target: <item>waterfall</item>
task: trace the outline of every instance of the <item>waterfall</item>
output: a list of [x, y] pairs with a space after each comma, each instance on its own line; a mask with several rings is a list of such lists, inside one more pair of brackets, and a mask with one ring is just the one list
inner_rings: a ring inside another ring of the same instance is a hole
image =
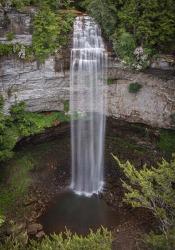
[[70, 102], [71, 124], [71, 137], [72, 159], [72, 177], [71, 188], [78, 194], [89, 196], [100, 191], [103, 185], [104, 157], [105, 116], [105, 93], [104, 88], [106, 84], [107, 76], [107, 53], [101, 35], [101, 31], [99, 27], [91, 17], [85, 16], [80, 16], [76, 18], [74, 25], [73, 42], [73, 47], [71, 51], [71, 68], [70, 91]]

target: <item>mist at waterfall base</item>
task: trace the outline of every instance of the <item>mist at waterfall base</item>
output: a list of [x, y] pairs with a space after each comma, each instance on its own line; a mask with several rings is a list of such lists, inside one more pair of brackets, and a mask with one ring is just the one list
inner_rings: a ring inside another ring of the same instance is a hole
[[[71, 53], [71, 69], [70, 92], [71, 131], [72, 166], [72, 176], [71, 187], [74, 192], [80, 195], [90, 196], [95, 193], [97, 193], [103, 188], [104, 148], [105, 124], [105, 101], [104, 86], [106, 85], [107, 73], [107, 55], [101, 35], [101, 30], [91, 17], [85, 16], [80, 16], [76, 18], [74, 25], [73, 42], [73, 47]], [[75, 121], [75, 114], [79, 114], [79, 119]]]

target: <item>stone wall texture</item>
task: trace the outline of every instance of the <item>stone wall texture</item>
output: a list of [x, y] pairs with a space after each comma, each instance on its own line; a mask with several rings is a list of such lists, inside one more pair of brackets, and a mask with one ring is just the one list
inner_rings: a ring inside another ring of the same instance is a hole
[[[108, 77], [110, 85], [107, 86], [107, 102], [108, 100], [107, 114], [116, 118], [125, 120], [131, 122], [144, 123], [156, 127], [175, 128], [175, 121], [173, 121], [172, 116], [175, 112], [175, 75], [173, 70], [168, 71], [164, 70], [157, 71], [157, 69], [143, 73], [134, 72], [122, 69], [122, 65], [118, 64], [114, 57], [110, 56], [108, 71]], [[49, 58], [42, 65], [37, 62], [27, 62], [11, 57], [0, 57], [0, 94], [5, 98], [5, 106], [4, 111], [8, 112], [10, 106], [17, 101], [26, 101], [28, 111], [44, 111], [63, 110], [65, 100], [69, 100], [70, 56], [70, 46], [57, 55]], [[31, 16], [21, 13], [6, 13], [10, 27], [17, 32], [16, 39], [22, 43], [30, 43], [31, 39], [30, 28]], [[128, 92], [129, 84], [137, 82], [143, 86], [138, 93], [134, 94]], [[3, 27], [0, 27], [0, 42], [6, 43]], [[3, 19], [4, 11], [0, 11], [0, 19]], [[5, 28], [9, 31], [9, 26]]]

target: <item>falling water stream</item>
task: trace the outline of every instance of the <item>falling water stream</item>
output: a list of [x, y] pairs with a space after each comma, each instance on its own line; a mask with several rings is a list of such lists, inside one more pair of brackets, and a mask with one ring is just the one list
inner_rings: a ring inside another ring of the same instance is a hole
[[[81, 195], [91, 196], [91, 195], [100, 191], [103, 185], [104, 146], [105, 126], [105, 94], [104, 87], [106, 83], [107, 73], [107, 55], [101, 35], [101, 30], [91, 17], [87, 16], [80, 16], [76, 18], [74, 25], [73, 42], [73, 47], [71, 53], [71, 67], [70, 100], [71, 122], [71, 137], [72, 159], [72, 177], [71, 188], [77, 193]], [[78, 115], [78, 119], [74, 118]]]

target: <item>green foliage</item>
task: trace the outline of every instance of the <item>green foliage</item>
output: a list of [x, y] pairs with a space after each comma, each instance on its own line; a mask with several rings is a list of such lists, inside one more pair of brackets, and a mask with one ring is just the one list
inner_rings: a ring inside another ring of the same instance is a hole
[[107, 84], [110, 85], [114, 83], [114, 79], [109, 79], [111, 78], [107, 79]]
[[142, 87], [142, 85], [136, 82], [135, 83], [131, 83], [129, 84], [129, 88], [128, 89], [129, 93], [138, 93]]
[[5, 56], [12, 55], [14, 53], [13, 49], [13, 45], [11, 44], [1, 44], [0, 42], [0, 56]]
[[5, 220], [5, 217], [4, 216], [0, 214], [0, 227], [4, 224]]
[[45, 8], [38, 12], [39, 13], [35, 16], [34, 23], [34, 30], [32, 40], [33, 38], [33, 47], [36, 58], [43, 62], [48, 56], [56, 51], [58, 45], [57, 42], [58, 35], [60, 35], [60, 28], [58, 25], [59, 21], [60, 23], [60, 18], [55, 14], [47, 8]]
[[45, 237], [41, 242], [37, 241], [30, 241], [30, 244], [27, 246], [25, 246], [20, 241], [8, 239], [6, 243], [2, 245], [0, 243], [0, 249], [5, 250], [22, 250], [25, 248], [27, 250], [54, 250], [58, 249], [67, 250], [110, 250], [111, 248], [112, 241], [112, 237], [110, 232], [103, 228], [98, 230], [96, 231], [98, 232], [92, 232], [92, 231], [85, 237], [71, 234], [68, 230], [65, 234], [53, 235]]
[[[158, 51], [164, 52], [173, 50], [174, 46], [175, 28], [175, 4], [174, 0], [164, 0], [160, 2], [159, 0], [151, 0], [147, 1], [143, 0], [139, 1], [135, 0], [130, 0], [126, 1], [122, 0], [85, 0], [79, 3], [79, 6], [87, 10], [97, 21], [101, 26], [104, 33], [109, 39], [113, 41], [113, 45], [116, 52], [120, 57], [123, 60], [130, 66], [133, 64], [134, 68], [139, 69], [147, 67], [149, 62], [148, 57]], [[135, 47], [140, 47], [144, 48], [144, 54], [139, 59], [133, 55]]]
[[[0, 44], [0, 56], [7, 56], [16, 55], [19, 59], [32, 60], [37, 59], [41, 62], [44, 62], [46, 58], [51, 55], [58, 51], [62, 46], [66, 45], [69, 39], [68, 35], [73, 25], [74, 15], [71, 13], [62, 10], [57, 13], [50, 9], [54, 6], [51, 5], [58, 4], [58, 6], [68, 6], [70, 0], [64, 1], [57, 0], [49, 1], [45, 0], [41, 0], [37, 3], [41, 8], [35, 17], [33, 21], [33, 29], [34, 31], [32, 37], [32, 46], [26, 46], [22, 44]], [[35, 1], [21, 1], [15, 0], [12, 4], [16, 7], [21, 8], [26, 5], [35, 4]], [[14, 37], [14, 33], [10, 31], [7, 35], [7, 38], [10, 42]]]
[[2, 95], [0, 95], [0, 113], [2, 111], [4, 103], [4, 99]]
[[29, 0], [11, 0], [11, 2], [12, 6], [20, 10], [21, 9], [26, 6], [31, 5], [29, 4], [33, 1]]
[[14, 33], [12, 32], [8, 32], [6, 35], [8, 41], [12, 41], [15, 37]]
[[18, 57], [16, 58], [28, 60], [32, 60], [34, 59], [33, 50], [31, 46], [25, 46], [21, 44], [1, 44], [0, 42], [0, 56], [10, 56], [14, 55]]
[[168, 235], [160, 234], [156, 234], [153, 232], [145, 236], [144, 241], [145, 244], [147, 248], [145, 249], [152, 250], [174, 250], [175, 246], [175, 228], [171, 229], [167, 234]]
[[56, 121], [62, 122], [67, 121], [69, 121], [70, 117], [64, 114], [65, 113], [54, 112], [48, 115], [46, 114], [41, 114], [33, 113], [25, 111], [25, 103], [21, 102], [12, 106], [10, 110], [10, 115], [4, 115], [2, 111], [3, 103], [3, 101], [0, 101], [0, 105], [1, 109], [0, 114], [0, 161], [3, 161], [8, 159], [12, 157], [13, 155], [13, 151], [12, 151], [15, 145], [19, 138], [42, 132], [45, 128], [53, 126]]
[[69, 112], [69, 101], [64, 101], [64, 112], [67, 113]]
[[1, 3], [3, 7], [7, 5], [11, 5], [11, 6], [16, 8], [16, 9], [20, 10], [27, 6], [34, 5], [40, 7], [44, 6], [48, 6], [50, 8], [54, 10], [56, 10], [60, 8], [65, 8], [69, 7], [71, 1], [69, 0], [7, 0], [9, 1], [4, 0], [0, 0], [0, 4]]
[[49, 9], [49, 8], [46, 7], [41, 10], [38, 13], [35, 17], [33, 25], [34, 27], [33, 38], [32, 36], [33, 41], [32, 45], [34, 52], [36, 58], [42, 62], [50, 55], [56, 52], [61, 46], [65, 45], [68, 40], [68, 36], [67, 35], [68, 33], [72, 27], [74, 16], [71, 14], [67, 14], [63, 12], [59, 12], [59, 14], [56, 14]]
[[72, 13], [68, 13], [63, 11], [59, 11], [59, 14], [58, 14], [60, 21], [58, 24], [60, 28], [60, 35], [58, 36], [57, 45], [58, 48], [62, 47], [67, 45], [69, 41], [69, 34], [73, 26], [74, 18], [75, 20], [75, 15]]
[[123, 30], [121, 30], [120, 33], [115, 33], [113, 37], [113, 45], [114, 49], [118, 55], [118, 56], [124, 60], [126, 64], [132, 65], [134, 61], [134, 51], [136, 47], [136, 44], [134, 39], [132, 35], [129, 33]]
[[[160, 245], [165, 243], [169, 246], [173, 240], [173, 245], [175, 242], [173, 238], [172, 240], [172, 229], [174, 232], [175, 218], [175, 190], [174, 186], [175, 180], [175, 157], [172, 161], [168, 162], [164, 160], [155, 167], [147, 167], [145, 164], [142, 169], [138, 170], [128, 161], [125, 163], [121, 163], [118, 158], [114, 156], [115, 159], [122, 170], [127, 180], [122, 180], [123, 186], [126, 191], [124, 201], [134, 207], [143, 207], [149, 209], [154, 215], [160, 223], [160, 230], [163, 235], [163, 241], [166, 240], [162, 244], [160, 240]], [[153, 244], [161, 237], [157, 235], [150, 235], [146, 240]], [[168, 239], [168, 234], [171, 239], [169, 243]], [[152, 248], [155, 249], [160, 249], [158, 248]], [[167, 249], [172, 249], [170, 248], [164, 248]]]
[[141, 44], [147, 47], [155, 47], [160, 48], [167, 47], [168, 43], [172, 43], [175, 32], [175, 4], [173, 0], [164, 0], [160, 2], [159, 0], [152, 0], [146, 1], [142, 0], [138, 2], [137, 0], [130, 0], [126, 2], [125, 1], [122, 7], [118, 13], [120, 23], [120, 27], [122, 27], [134, 35], [134, 37], [139, 45]]
[[160, 133], [160, 137], [158, 143], [159, 148], [164, 151], [164, 152], [170, 156], [171, 156], [174, 151], [175, 153], [175, 131], [169, 130], [161, 130]]
[[40, 6], [41, 6], [45, 5], [54, 10], [60, 9], [61, 8], [68, 8], [69, 6], [71, 1], [69, 0], [39, 0], [39, 2]]
[[1, 204], [0, 209], [0, 213], [4, 214], [7, 213], [8, 209], [12, 207], [15, 203], [18, 200], [25, 195], [26, 191], [28, 188], [30, 184], [30, 180], [29, 171], [33, 170], [34, 164], [34, 163], [33, 159], [27, 156], [24, 156], [16, 161], [14, 166], [10, 168], [8, 179], [8, 185], [4, 186], [3, 187], [3, 183], [1, 184], [0, 191], [0, 202]]
[[106, 36], [111, 36], [114, 32], [116, 28], [117, 24], [117, 14], [116, 16], [117, 10], [117, 5], [112, 2], [114, 1], [110, 0], [84, 0], [80, 5], [80, 7], [85, 8], [91, 16], [93, 16], [100, 25], [101, 25], [102, 29]]

